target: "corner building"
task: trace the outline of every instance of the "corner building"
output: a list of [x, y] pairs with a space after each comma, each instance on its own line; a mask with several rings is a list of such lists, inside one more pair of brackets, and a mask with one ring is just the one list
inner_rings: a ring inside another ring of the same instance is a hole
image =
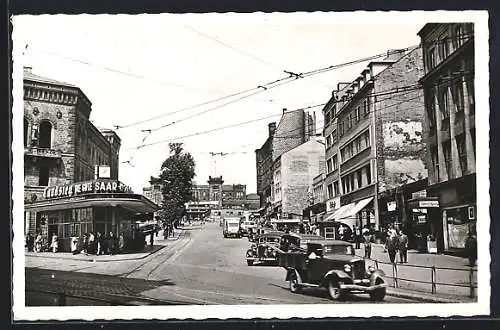
[[476, 186], [475, 108], [474, 89], [474, 25], [466, 23], [453, 23], [439, 24], [435, 23], [426, 25], [418, 32], [423, 46], [425, 74], [420, 81], [424, 89], [425, 101], [425, 117], [426, 121], [424, 133], [428, 145], [429, 183], [427, 194], [438, 199], [439, 215], [436, 225], [441, 234], [437, 243], [442, 250], [450, 252], [462, 252], [468, 231], [475, 232]]
[[31, 68], [26, 67], [24, 71], [23, 85], [24, 89], [24, 119], [23, 123], [24, 155], [24, 182], [25, 232], [34, 234], [40, 232], [48, 241], [54, 232], [59, 236], [61, 248], [68, 250], [70, 237], [74, 235], [81, 236], [87, 232], [94, 231], [119, 233], [120, 229], [134, 223], [134, 214], [153, 211], [156, 207], [154, 203], [140, 195], [133, 194], [129, 188], [118, 180], [120, 139], [114, 131], [95, 127], [89, 119], [91, 111], [91, 102], [77, 86], [33, 74]]

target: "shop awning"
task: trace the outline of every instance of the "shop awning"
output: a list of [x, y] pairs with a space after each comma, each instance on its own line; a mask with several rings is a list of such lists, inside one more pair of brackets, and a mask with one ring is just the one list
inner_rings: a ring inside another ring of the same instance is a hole
[[356, 223], [356, 217], [354, 216], [370, 203], [373, 199], [373, 197], [369, 197], [358, 202], [349, 204], [342, 206], [336, 211], [323, 220], [326, 222], [330, 221], [334, 221], [342, 223], [352, 228]]
[[55, 200], [44, 200], [31, 204], [26, 204], [24, 208], [27, 211], [45, 211], [60, 210], [91, 207], [121, 207], [135, 213], [150, 213], [158, 210], [160, 207], [150, 200], [141, 195], [133, 194], [127, 194], [123, 196], [110, 197], [94, 196], [95, 195], [61, 199]]

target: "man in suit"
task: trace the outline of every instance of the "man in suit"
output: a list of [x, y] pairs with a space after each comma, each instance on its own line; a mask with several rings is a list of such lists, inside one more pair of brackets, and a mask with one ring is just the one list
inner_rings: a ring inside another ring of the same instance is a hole
[[408, 237], [403, 230], [400, 232], [399, 239], [399, 249], [400, 259], [400, 263], [407, 263], [407, 257], [408, 241]]

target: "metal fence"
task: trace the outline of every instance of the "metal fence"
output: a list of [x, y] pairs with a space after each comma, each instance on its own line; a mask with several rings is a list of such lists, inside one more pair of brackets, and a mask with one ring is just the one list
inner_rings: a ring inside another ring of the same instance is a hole
[[[390, 265], [392, 269], [392, 276], [386, 274], [385, 277], [393, 280], [393, 288], [400, 288], [400, 282], [410, 282], [430, 285], [429, 286], [431, 294], [437, 294], [437, 285], [443, 286], [454, 287], [469, 288], [469, 297], [473, 298], [477, 289], [477, 283], [474, 279], [474, 275], [477, 271], [476, 267], [462, 268], [442, 267], [406, 264], [399, 265], [396, 263], [389, 263], [371, 259], [367, 259], [374, 262], [376, 269], [379, 269], [380, 264]], [[468, 273], [468, 284], [456, 283], [451, 283], [439, 282], [437, 277], [438, 271], [447, 271], [445, 270], [451, 271]], [[429, 280], [425, 280], [413, 278], [408, 278], [400, 277], [398, 273], [399, 269], [405, 267], [412, 268], [429, 269]]]

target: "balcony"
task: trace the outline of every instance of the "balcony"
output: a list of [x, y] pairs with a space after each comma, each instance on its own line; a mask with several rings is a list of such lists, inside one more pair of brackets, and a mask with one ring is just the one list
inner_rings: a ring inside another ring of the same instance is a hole
[[29, 156], [46, 158], [61, 159], [62, 155], [61, 156], [61, 151], [53, 149], [48, 148], [32, 147], [25, 147], [24, 152], [25, 155]]

